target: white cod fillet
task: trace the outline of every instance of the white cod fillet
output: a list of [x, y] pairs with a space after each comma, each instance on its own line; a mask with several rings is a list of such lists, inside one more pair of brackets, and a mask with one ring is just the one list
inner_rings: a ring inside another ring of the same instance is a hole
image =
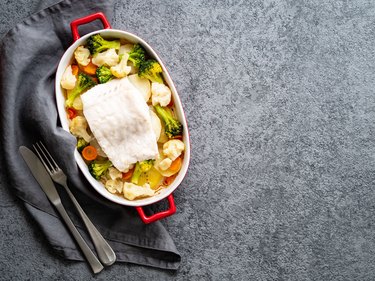
[[81, 95], [83, 106], [83, 113], [86, 118], [92, 132], [102, 149], [116, 168], [122, 172], [128, 170], [129, 166], [139, 161], [150, 159], [155, 159], [158, 155], [158, 150], [156, 138], [152, 125], [148, 106], [139, 92], [128, 79], [126, 78], [112, 80], [104, 84], [97, 85]]

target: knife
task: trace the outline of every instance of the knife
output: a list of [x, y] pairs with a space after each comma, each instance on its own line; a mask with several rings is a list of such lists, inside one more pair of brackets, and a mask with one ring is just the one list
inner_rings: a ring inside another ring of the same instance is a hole
[[76, 241], [90, 265], [94, 273], [98, 273], [103, 270], [103, 266], [88, 246], [72, 222], [65, 209], [62, 204], [61, 199], [52, 180], [49, 175], [42, 163], [39, 159], [31, 150], [24, 146], [20, 146], [19, 151], [34, 177], [37, 181], [43, 190], [50, 201], [55, 207], [63, 219]]

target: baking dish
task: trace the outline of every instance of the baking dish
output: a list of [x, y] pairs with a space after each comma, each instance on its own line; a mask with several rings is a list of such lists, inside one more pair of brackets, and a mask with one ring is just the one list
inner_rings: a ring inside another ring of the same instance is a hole
[[[80, 169], [89, 182], [97, 192], [109, 200], [119, 204], [136, 208], [143, 222], [150, 223], [174, 214], [177, 210], [174, 202], [173, 193], [181, 183], [187, 172], [190, 159], [190, 143], [187, 123], [181, 102], [179, 96], [172, 80], [162, 61], [152, 47], [139, 37], [131, 33], [122, 30], [112, 29], [108, 21], [103, 13], [95, 13], [75, 20], [71, 22], [71, 28], [74, 42], [64, 53], [59, 63], [56, 74], [55, 87], [56, 100], [59, 117], [63, 129], [69, 132], [69, 121], [66, 113], [64, 93], [60, 83], [63, 73], [68, 65], [72, 62], [75, 50], [78, 46], [83, 45], [89, 37], [95, 34], [99, 34], [104, 38], [115, 38], [124, 39], [129, 42], [141, 44], [148, 54], [151, 57], [159, 62], [163, 70], [163, 78], [171, 90], [177, 117], [182, 124], [184, 129], [183, 136], [183, 141], [185, 145], [185, 151], [182, 166], [175, 179], [170, 185], [160, 191], [160, 193], [150, 197], [132, 201], [111, 193], [104, 187], [104, 185], [92, 177], [85, 162], [78, 151], [75, 149], [74, 157]], [[167, 210], [156, 213], [150, 216], [146, 215], [142, 207], [153, 204], [166, 198], [170, 204]], [[96, 20], [100, 20], [105, 28], [92, 32], [81, 37], [77, 28], [81, 25], [87, 24]]]

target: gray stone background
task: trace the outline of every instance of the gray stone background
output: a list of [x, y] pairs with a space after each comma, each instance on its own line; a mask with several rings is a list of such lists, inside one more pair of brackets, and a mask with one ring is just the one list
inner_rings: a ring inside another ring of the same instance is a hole
[[[251, 1], [155, 1], [139, 0], [134, 1], [117, 1], [112, 26], [135, 33], [150, 43], [160, 55], [169, 70], [179, 92], [188, 118], [192, 144], [192, 161], [187, 178], [175, 194], [177, 213], [163, 222], [173, 238], [182, 256], [181, 268], [175, 272], [128, 264], [116, 264], [94, 278], [84, 263], [69, 262], [59, 259], [45, 244], [44, 238], [27, 216], [22, 206], [7, 187], [10, 183], [0, 179], [0, 280], [7, 280], [185, 280], [375, 280], [375, 193], [373, 189], [375, 182], [375, 94], [375, 0], [346, 1], [342, 0], [316, 1], [285, 0]], [[42, 6], [55, 1], [24, 0], [19, 1], [1, 0], [0, 5], [0, 35]]]

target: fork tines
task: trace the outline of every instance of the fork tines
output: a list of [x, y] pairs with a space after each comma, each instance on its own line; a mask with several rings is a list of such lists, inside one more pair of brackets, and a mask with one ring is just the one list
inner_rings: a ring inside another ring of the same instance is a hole
[[47, 170], [48, 171], [54, 171], [58, 170], [58, 166], [54, 159], [41, 141], [40, 141], [35, 144], [35, 146], [33, 143], [33, 147], [37, 154], [40, 159]]

